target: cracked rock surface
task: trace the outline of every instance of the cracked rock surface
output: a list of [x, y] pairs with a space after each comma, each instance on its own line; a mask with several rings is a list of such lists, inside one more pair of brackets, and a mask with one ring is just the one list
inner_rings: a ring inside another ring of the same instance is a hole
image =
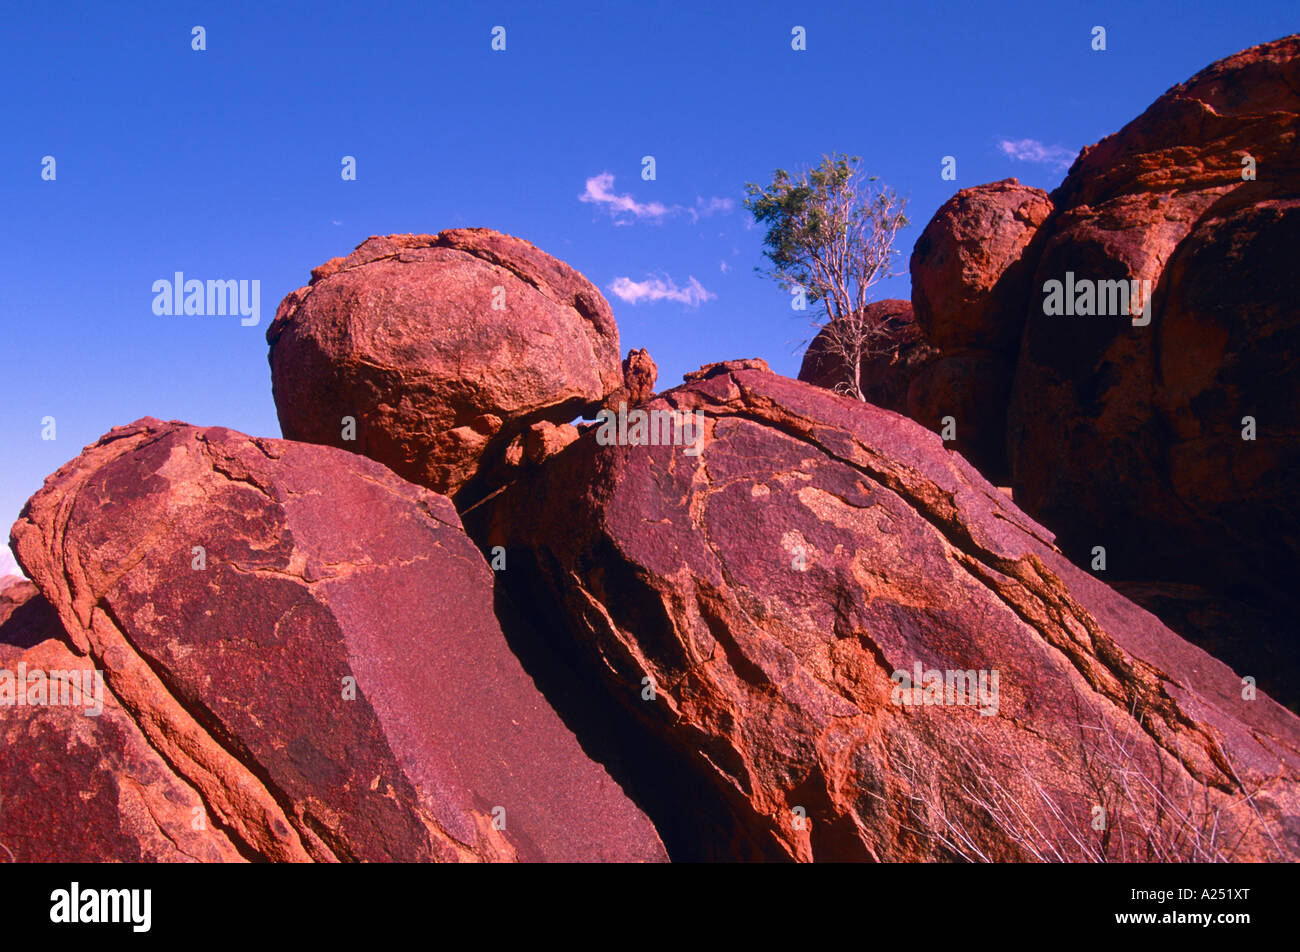
[[[105, 691], [101, 713], [88, 717], [80, 707], [46, 705], [4, 708], [0, 718], [0, 862], [238, 862], [243, 858], [233, 842], [220, 830], [195, 789], [174, 773], [115, 699]], [[74, 672], [79, 679], [93, 666], [88, 658], [73, 654], [63, 642], [52, 638], [26, 650], [0, 643], [0, 669]]]
[[[717, 854], [808, 860], [1300, 858], [1300, 719], [1263, 695], [1245, 701], [1238, 676], [1061, 556], [1049, 535], [931, 433], [899, 415], [772, 374], [754, 362], [708, 366], [646, 407], [702, 412], [707, 418], [702, 454], [687, 456], [680, 446], [600, 446], [589, 432], [466, 517], [483, 545], [505, 545], [517, 562], [498, 582], [562, 619], [607, 692], [632, 713], [646, 735], [701, 778], [738, 824]], [[978, 704], [896, 704], [894, 671], [914, 672], [917, 661], [926, 669], [999, 672], [998, 702], [987, 715]]]
[[[112, 813], [115, 794], [124, 827], [139, 828], [152, 803], [158, 829], [173, 834], [200, 802], [214, 834], [193, 844], [176, 837], [177, 854], [286, 860], [660, 860], [665, 853], [653, 826], [598, 764], [591, 761], [518, 664], [493, 616], [491, 574], [447, 498], [405, 482], [372, 460], [331, 448], [249, 437], [221, 428], [205, 429], [147, 419], [113, 430], [47, 480], [12, 529], [19, 560], [57, 610], [73, 651], [105, 672], [112, 711], [88, 729], [65, 710], [19, 719], [0, 711], [0, 726], [26, 764], [52, 745], [77, 742], [101, 746], [102, 766], [92, 757], [66, 758], [100, 813]], [[147, 829], [87, 848], [106, 858], [174, 858]], [[153, 788], [142, 802], [124, 800], [126, 787]], [[121, 766], [116, 786], [98, 781], [116, 759]]]

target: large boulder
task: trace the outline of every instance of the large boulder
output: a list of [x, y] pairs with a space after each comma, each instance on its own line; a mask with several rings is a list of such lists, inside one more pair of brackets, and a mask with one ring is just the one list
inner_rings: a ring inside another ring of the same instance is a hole
[[909, 384], [905, 413], [927, 427], [944, 433], [947, 419], [955, 435], [948, 444], [968, 459], [985, 477], [1002, 484], [1010, 476], [1006, 453], [1006, 413], [1028, 301], [1028, 281], [1037, 252], [1039, 228], [1053, 209], [1046, 193], [1010, 179], [960, 190], [939, 208], [916, 242], [910, 261], [912, 300], [918, 325], [937, 356]]
[[[1125, 579], [1203, 584], [1219, 591], [1255, 592], [1286, 605], [1300, 555], [1300, 504], [1287, 481], [1299, 458], [1300, 392], [1295, 366], [1300, 334], [1300, 276], [1293, 264], [1300, 219], [1300, 36], [1292, 36], [1229, 56], [1168, 91], [1122, 130], [1083, 152], [1052, 199], [1056, 207], [1036, 268], [1024, 338], [1009, 408], [1008, 441], [1016, 500], [1058, 534], [1063, 550], [1081, 559], [1098, 546], [1106, 550], [1108, 572]], [[1145, 315], [1067, 316], [1047, 314], [1047, 282], [1148, 281], [1150, 310]], [[1243, 439], [1248, 416], [1257, 422], [1257, 439]]]
[[287, 295], [267, 331], [274, 397], [285, 438], [347, 448], [382, 462], [404, 478], [443, 493], [456, 493], [474, 474], [481, 457], [504, 446], [535, 421], [563, 423], [590, 412], [623, 381], [617, 328], [606, 300], [580, 273], [525, 241], [486, 229], [452, 229], [432, 235], [372, 236], [347, 257], [334, 259], [313, 270], [310, 284]]
[[[926, 343], [915, 320], [910, 302], [898, 299], [885, 299], [867, 305], [868, 322], [878, 323], [884, 333], [883, 340], [873, 344], [873, 353], [860, 362], [860, 384], [865, 401], [900, 413], [907, 413], [909, 385], [935, 358], [937, 351]], [[803, 357], [798, 379], [840, 393], [852, 379], [851, 369], [828, 343], [829, 328], [823, 328], [810, 343]]]
[[599, 765], [589, 759], [517, 661], [493, 616], [492, 573], [464, 533], [449, 499], [403, 481], [379, 463], [339, 450], [146, 419], [112, 431], [47, 480], [13, 528], [14, 547], [24, 568], [54, 605], [75, 648], [103, 669], [113, 695], [175, 772], [198, 793], [243, 854], [275, 860], [656, 860], [665, 854], [653, 826]]
[[1029, 249], [1038, 229], [1052, 211], [1052, 203], [1043, 190], [1020, 185], [1017, 179], [1013, 178], [960, 190], [939, 208], [914, 245], [909, 268], [912, 279], [912, 303], [917, 321], [928, 343], [943, 351], [974, 349], [1011, 353], [1018, 348], [1028, 302], [1027, 290], [1034, 254]]
[[[512, 564], [498, 580], [539, 616], [559, 620], [542, 650], [560, 652], [567, 638], [643, 731], [645, 751], [666, 751], [731, 817], [733, 828], [715, 831], [717, 854], [838, 860], [1025, 859], [1300, 859], [1300, 720], [1263, 695], [1247, 701], [1239, 677], [1060, 555], [1048, 534], [929, 431], [896, 414], [772, 374], [757, 363], [735, 362], [708, 367], [647, 404], [649, 432], [681, 438], [617, 442], [591, 431], [465, 517], [481, 546], [504, 546]], [[901, 692], [919, 665], [927, 693]], [[953, 689], [934, 694], [930, 671], [945, 672]]]

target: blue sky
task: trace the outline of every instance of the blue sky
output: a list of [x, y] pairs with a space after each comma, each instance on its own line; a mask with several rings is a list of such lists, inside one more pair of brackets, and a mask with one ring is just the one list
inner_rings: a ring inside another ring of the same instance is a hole
[[[745, 225], [744, 185], [836, 150], [861, 155], [867, 168], [908, 198], [913, 225], [900, 235], [902, 269], [920, 228], [955, 189], [1011, 176], [1051, 190], [1076, 150], [1116, 130], [1172, 85], [1220, 57], [1298, 29], [1294, 0], [1225, 6], [1192, 0], [1178, 3], [726, 3], [697, 4], [319, 3], [6, 4], [0, 15], [0, 180], [4, 411], [0, 416], [0, 522], [7, 526], [43, 478], [112, 426], [148, 415], [278, 437], [263, 334], [281, 297], [307, 281], [310, 269], [372, 235], [482, 225], [524, 237], [582, 271], [611, 299], [625, 349], [647, 346], [660, 367], [661, 389], [704, 362], [755, 355], [793, 376], [806, 330], [784, 292], [752, 270], [761, 263], [761, 232]], [[157, 316], [152, 283], [178, 271], [189, 277], [261, 281], [261, 322], [245, 328], [237, 317]], [[909, 296], [905, 275], [877, 286], [876, 297]], [[943, 155], [957, 157], [957, 182], [939, 177]], [[1107, 28], [1107, 51], [1089, 48], [1095, 24]], [[339, 176], [345, 154], [357, 157], [357, 181]], [[807, 50], [791, 50], [791, 28], [806, 27]], [[643, 155], [656, 157], [657, 180], [641, 180]], [[206, 51], [190, 49], [195, 24], [206, 28]], [[506, 27], [506, 51], [489, 49], [496, 25]], [[42, 158], [55, 157], [56, 180], [42, 181]], [[42, 419], [55, 417], [56, 440], [42, 440]]]

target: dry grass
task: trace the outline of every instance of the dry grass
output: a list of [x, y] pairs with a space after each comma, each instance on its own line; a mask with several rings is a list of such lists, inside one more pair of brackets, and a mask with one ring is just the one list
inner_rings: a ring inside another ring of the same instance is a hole
[[[960, 801], [951, 810], [921, 779], [915, 763], [903, 756], [898, 762], [909, 782], [907, 831], [933, 840], [956, 861], [992, 862], [990, 842], [1001, 840], [1023, 861], [1100, 863], [1111, 862], [1201, 863], [1230, 862], [1242, 858], [1243, 841], [1257, 826], [1283, 854], [1222, 746], [1214, 741], [1220, 762], [1227, 765], [1237, 794], [1218, 792], [1172, 765], [1168, 758], [1152, 750], [1139, 726], [1142, 711], [1132, 710], [1126, 732], [1120, 737], [1106, 717], [1077, 703], [1080, 744], [1077, 753], [1083, 790], [1091, 802], [1082, 809], [1076, 796], [1072, 807], [1048, 790], [1024, 763], [1015, 764], [1009, 776], [1005, 762], [999, 763], [987, 746], [959, 747], [963, 764], [956, 787]], [[1254, 822], [1241, 824], [1237, 804], [1247, 804]], [[1093, 826], [1095, 806], [1104, 809], [1104, 827], [1099, 830]], [[1232, 811], [1234, 822], [1225, 824], [1225, 811]], [[999, 775], [1018, 788], [1012, 789], [998, 779]]]

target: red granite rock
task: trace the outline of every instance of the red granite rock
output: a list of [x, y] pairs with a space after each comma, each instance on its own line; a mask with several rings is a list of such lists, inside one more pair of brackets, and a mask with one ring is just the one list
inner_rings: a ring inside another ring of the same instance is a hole
[[242, 858], [234, 843], [220, 830], [195, 789], [177, 776], [106, 687], [96, 688], [93, 664], [52, 637], [25, 651], [0, 642], [0, 672], [24, 673], [29, 693], [36, 691], [36, 671], [47, 686], [43, 705], [9, 705], [0, 687], [0, 862], [238, 862]]
[[604, 770], [588, 758], [513, 656], [492, 613], [492, 575], [446, 498], [405, 482], [378, 463], [340, 450], [145, 419], [112, 431], [45, 482], [12, 531], [19, 560], [57, 609], [73, 643], [104, 669], [123, 707], [180, 777], [198, 791], [232, 840], [248, 855], [277, 860], [657, 860], [665, 856], [655, 829]]
[[951, 418], [955, 437], [945, 442], [946, 446], [964, 456], [986, 478], [995, 483], [1004, 483], [1008, 476], [1005, 447], [1006, 409], [1014, 367], [1012, 357], [989, 350], [958, 350], [944, 353], [924, 367], [911, 382], [907, 392], [906, 414], [929, 429], [942, 435], [945, 431], [945, 420]]
[[[473, 512], [471, 528], [487, 544], [530, 553], [500, 581], [563, 626], [607, 691], [641, 725], [647, 751], [665, 751], [708, 788], [685, 811], [710, 798], [729, 813], [731, 826], [713, 831], [715, 856], [850, 860], [1025, 859], [1286, 859], [1300, 858], [1300, 719], [1264, 696], [1245, 701], [1239, 677], [1060, 555], [1048, 534], [930, 432], [902, 416], [739, 363], [712, 365], [651, 402], [647, 409], [704, 414], [703, 453], [694, 457], [682, 446], [600, 445], [591, 432]], [[893, 675], [925, 669], [999, 673], [996, 703], [902, 705]], [[1189, 829], [1172, 830], [1166, 803], [1189, 811]], [[1093, 829], [1096, 806], [1106, 810], [1108, 834]]]
[[620, 403], [634, 407], [647, 401], [653, 395], [659, 369], [645, 348], [631, 350], [623, 362], [623, 383], [605, 399], [603, 407], [617, 413]]
[[[1292, 36], [1229, 56], [1168, 91], [1122, 130], [1084, 151], [1053, 198], [1057, 211], [1048, 223], [1009, 408], [1008, 437], [1016, 499], [1059, 535], [1063, 549], [1081, 558], [1097, 545], [1106, 547], [1109, 571], [1122, 579], [1202, 584], [1221, 591], [1250, 589], [1285, 606], [1300, 556], [1300, 505], [1291, 487], [1300, 430], [1300, 401], [1295, 364], [1300, 347], [1300, 285], [1294, 265], [1300, 184], [1300, 36]], [[1149, 324], [1135, 325], [1130, 315], [1069, 317], [1044, 314], [1042, 286], [1069, 274], [1077, 280], [1147, 280], [1152, 290]], [[1258, 440], [1242, 440], [1244, 416], [1258, 421]], [[1243, 178], [1248, 158], [1256, 163], [1254, 180]]]
[[[274, 396], [284, 436], [290, 439], [342, 447], [380, 461], [406, 479], [452, 494], [472, 477], [482, 456], [503, 447], [528, 424], [543, 418], [558, 424], [594, 411], [607, 394], [622, 384], [617, 328], [606, 300], [580, 273], [523, 240], [486, 229], [452, 229], [437, 234], [371, 237], [346, 258], [336, 258], [313, 271], [311, 283], [285, 297], [268, 332]], [[355, 440], [345, 438], [346, 417], [355, 421]]]
[[1039, 227], [1052, 211], [1052, 203], [1043, 190], [1020, 185], [1016, 178], [960, 190], [937, 211], [916, 242], [910, 261], [912, 300], [916, 320], [929, 344], [943, 351], [977, 349], [1013, 353], [1018, 347], [1028, 301], [1028, 285], [1035, 255], [1028, 249]]
[[573, 425], [566, 423], [558, 426], [545, 421], [531, 425], [523, 436], [524, 456], [531, 464], [538, 464], [548, 457], [558, 452], [578, 438], [578, 431]]

